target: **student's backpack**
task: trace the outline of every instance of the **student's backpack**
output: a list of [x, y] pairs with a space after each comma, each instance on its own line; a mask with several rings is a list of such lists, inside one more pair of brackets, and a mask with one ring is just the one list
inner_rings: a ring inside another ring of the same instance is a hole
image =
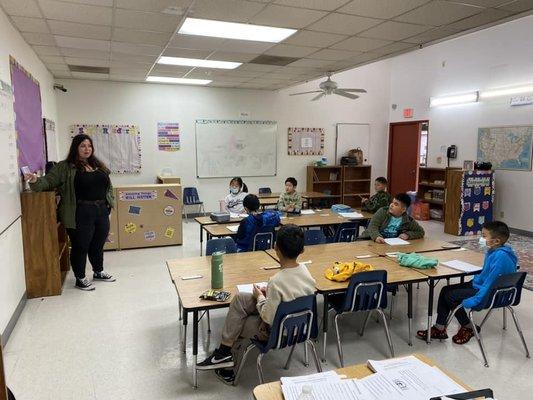
[[261, 214], [262, 217], [263, 227], [277, 227], [280, 223], [280, 214], [276, 211], [272, 211], [268, 210], [270, 211], [266, 211]]

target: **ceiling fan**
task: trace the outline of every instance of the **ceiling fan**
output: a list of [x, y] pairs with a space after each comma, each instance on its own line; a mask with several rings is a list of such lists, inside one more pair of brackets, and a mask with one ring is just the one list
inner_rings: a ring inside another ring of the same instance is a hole
[[319, 86], [320, 90], [311, 91], [289, 94], [291, 96], [314, 93], [319, 93], [311, 101], [315, 101], [326, 95], [334, 94], [338, 95], [352, 99], [356, 99], [360, 97], [349, 92], [360, 93], [364, 93], [368, 92], [364, 89], [339, 88], [336, 82], [331, 80], [331, 75], [332, 74], [328, 73], [326, 81], [320, 83]]

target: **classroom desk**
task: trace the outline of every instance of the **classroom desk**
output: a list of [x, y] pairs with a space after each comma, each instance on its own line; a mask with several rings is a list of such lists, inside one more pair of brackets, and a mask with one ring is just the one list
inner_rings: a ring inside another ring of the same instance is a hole
[[[214, 221], [208, 216], [204, 216], [200, 217], [197, 217], [193, 219], [199, 224], [200, 228], [200, 255], [204, 254], [203, 253], [203, 232], [205, 228], [203, 228], [207, 225], [213, 225], [236, 224], [240, 223], [240, 222], [243, 218], [239, 217], [235, 218], [231, 218], [230, 221], [221, 223], [219, 222]], [[209, 233], [208, 234], [207, 240], [210, 240]]]
[[458, 248], [461, 246], [443, 241], [426, 238], [421, 239], [409, 240], [408, 239], [409, 245], [397, 245], [379, 244], [369, 240], [368, 245], [371, 251], [381, 256], [385, 256], [389, 253], [397, 253], [395, 252], [410, 253], [414, 252], [418, 253], [422, 253], [434, 251], [440, 251]]
[[356, 211], [362, 214], [363, 218], [354, 219], [350, 219], [343, 217], [336, 213], [331, 212], [331, 209], [323, 209], [317, 212], [316, 209], [314, 214], [305, 214], [294, 216], [288, 216], [285, 218], [281, 219], [281, 225], [294, 224], [303, 228], [332, 225], [338, 225], [342, 223], [354, 222], [356, 223], [368, 220], [372, 218], [372, 214], [363, 211], [357, 210]]
[[[369, 250], [368, 242], [360, 242], [325, 244], [321, 245], [307, 246], [300, 260], [308, 260], [313, 261], [307, 265], [308, 269], [316, 281], [317, 292], [323, 295], [324, 300], [323, 311], [324, 318], [323, 325], [323, 360], [325, 360], [326, 348], [326, 343], [328, 328], [328, 317], [329, 306], [328, 295], [335, 293], [341, 293], [346, 291], [349, 281], [341, 282], [330, 281], [325, 277], [324, 272], [326, 268], [332, 266], [335, 261], [351, 261], [355, 260], [370, 264], [377, 270], [387, 270], [387, 283], [392, 285], [401, 284], [406, 285], [408, 297], [407, 311], [408, 319], [408, 344], [412, 346], [412, 325], [413, 311], [412, 284], [427, 281], [428, 277], [415, 270], [401, 267], [394, 260], [376, 255], [370, 258], [363, 258], [357, 259], [358, 256], [370, 255]], [[267, 250], [267, 253], [276, 260], [277, 259], [273, 250]]]
[[[211, 257], [194, 257], [166, 261], [169, 273], [177, 292], [179, 300], [183, 308], [184, 342], [186, 341], [186, 329], [188, 322], [188, 314], [193, 313], [193, 387], [197, 389], [197, 371], [195, 367], [197, 363], [198, 345], [198, 314], [202, 311], [213, 309], [229, 307], [233, 295], [226, 302], [207, 301], [199, 298], [200, 294], [211, 288]], [[229, 291], [232, 295], [237, 293], [237, 285], [266, 281], [279, 270], [266, 270], [262, 267], [273, 266], [273, 259], [263, 251], [252, 252], [229, 254], [224, 255], [224, 290]], [[182, 280], [181, 276], [202, 275], [201, 279]]]
[[330, 200], [337, 199], [339, 200], [336, 202], [340, 202], [342, 196], [338, 195], [326, 194], [325, 193], [310, 191], [312, 192], [304, 192], [300, 193], [302, 198], [306, 200], [308, 204], [308, 208], [312, 208], [314, 204], [314, 200], [326, 199]]
[[[276, 381], [259, 385], [254, 388], [253, 393], [255, 400], [284, 400], [280, 381]], [[354, 379], [352, 378], [360, 379], [373, 374], [373, 372], [366, 364], [358, 364], [334, 370], [340, 375], [344, 375], [349, 379]], [[458, 384], [465, 388], [465, 391], [470, 391], [472, 389], [455, 376], [441, 368], [442, 371]], [[430, 366], [439, 366], [431, 359], [422, 354], [415, 353], [413, 355]]]

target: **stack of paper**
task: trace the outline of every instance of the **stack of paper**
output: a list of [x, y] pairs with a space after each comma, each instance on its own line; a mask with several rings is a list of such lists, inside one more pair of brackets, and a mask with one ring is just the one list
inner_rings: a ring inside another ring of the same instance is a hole
[[357, 212], [340, 212], [339, 215], [345, 218], [352, 219], [356, 219], [363, 218], [363, 215]]
[[394, 246], [403, 245], [407, 245], [411, 244], [409, 242], [399, 238], [387, 238], [383, 240], [385, 241], [385, 243], [389, 245], [396, 245]]
[[225, 227], [232, 232], [236, 232], [235, 233], [238, 231], [239, 225], [229, 225]]
[[310, 209], [305, 209], [307, 210], [301, 210], [301, 214], [304, 215], [310, 215], [315, 214], [315, 211]]
[[249, 215], [245, 213], [230, 213], [230, 218], [233, 219], [241, 218], [245, 218]]
[[468, 273], [479, 271], [483, 268], [482, 267], [458, 260], [452, 260], [450, 261], [444, 262], [442, 263], [443, 265], [451, 268], [454, 269]]
[[[253, 283], [249, 284], [247, 284], [237, 285], [237, 288], [240, 293], [253, 293]], [[259, 282], [254, 284], [260, 288], [263, 289], [267, 287], [267, 282]]]

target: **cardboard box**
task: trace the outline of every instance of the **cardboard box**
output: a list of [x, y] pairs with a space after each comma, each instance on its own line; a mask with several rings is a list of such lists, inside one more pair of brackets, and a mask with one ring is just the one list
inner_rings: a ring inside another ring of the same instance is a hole
[[170, 176], [158, 175], [157, 178], [157, 183], [164, 184], [181, 184], [181, 178], [176, 176]]

